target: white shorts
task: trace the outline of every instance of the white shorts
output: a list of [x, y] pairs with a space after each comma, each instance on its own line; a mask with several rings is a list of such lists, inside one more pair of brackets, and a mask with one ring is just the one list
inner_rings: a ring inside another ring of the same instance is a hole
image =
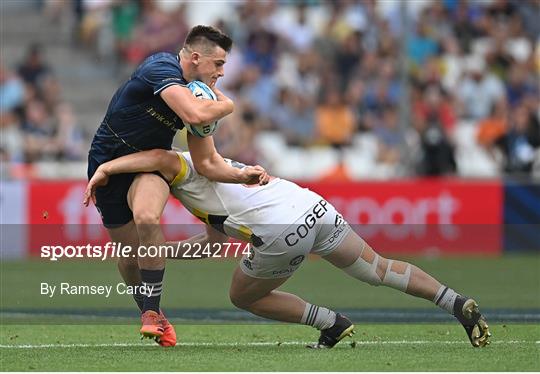
[[321, 256], [325, 256], [331, 253], [342, 241], [351, 229], [349, 225], [331, 204], [323, 198], [293, 224], [287, 227], [273, 243], [262, 248], [252, 246], [250, 255], [244, 255], [240, 263], [240, 268], [246, 275], [256, 278], [268, 279], [288, 277], [292, 275], [306, 258], [311, 253]]

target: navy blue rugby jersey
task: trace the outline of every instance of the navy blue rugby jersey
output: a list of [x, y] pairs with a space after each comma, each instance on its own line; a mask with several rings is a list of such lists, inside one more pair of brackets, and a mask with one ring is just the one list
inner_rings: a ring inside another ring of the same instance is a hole
[[105, 116], [93, 139], [90, 151], [90, 156], [100, 163], [137, 151], [157, 148], [170, 149], [175, 132], [184, 127], [183, 122], [161, 97], [160, 92], [167, 87], [177, 84], [185, 86], [189, 83], [184, 79], [182, 70], [177, 55], [162, 52], [150, 56], [135, 70], [130, 79], [119, 87], [110, 102]]

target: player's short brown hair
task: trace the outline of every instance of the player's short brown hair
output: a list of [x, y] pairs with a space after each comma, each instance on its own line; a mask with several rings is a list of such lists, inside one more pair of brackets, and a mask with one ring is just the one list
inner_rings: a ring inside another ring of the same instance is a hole
[[232, 47], [232, 42], [231, 38], [222, 32], [218, 29], [211, 26], [201, 25], [197, 25], [191, 29], [186, 38], [184, 45], [192, 48], [198, 45], [202, 46], [204, 48], [208, 45], [212, 46], [212, 47], [216, 45], [220, 47], [228, 53], [229, 53]]

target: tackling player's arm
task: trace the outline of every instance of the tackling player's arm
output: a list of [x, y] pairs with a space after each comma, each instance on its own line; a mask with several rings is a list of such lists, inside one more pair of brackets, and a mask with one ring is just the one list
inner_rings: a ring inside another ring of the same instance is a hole
[[[95, 203], [95, 192], [96, 188], [107, 184], [110, 175], [129, 173], [152, 172], [156, 171], [160, 172], [167, 182], [171, 183], [181, 170], [181, 164], [178, 159], [178, 154], [174, 151], [170, 151], [159, 149], [153, 149], [155, 150], [143, 151], [120, 157], [100, 165], [88, 183], [84, 194], [83, 205], [88, 206], [90, 199]], [[214, 174], [227, 182], [233, 182], [249, 184], [264, 184], [268, 183], [270, 177], [261, 166], [247, 166], [242, 169], [235, 168], [226, 163], [223, 159], [215, 150], [212, 140], [211, 145], [216, 155], [209, 157], [218, 157], [218, 160], [214, 160], [214, 164], [218, 165], [222, 163], [226, 166], [226, 170]], [[233, 170], [229, 170], [234, 168], [234, 175], [232, 174]]]
[[95, 192], [96, 188], [107, 184], [110, 176], [115, 174], [132, 173], [151, 172], [158, 171], [165, 179], [169, 184], [173, 181], [175, 177], [180, 171], [181, 165], [178, 161], [178, 154], [174, 151], [169, 151], [160, 149], [151, 150], [138, 152], [117, 158], [100, 165], [88, 183], [84, 195], [83, 204], [87, 207], [91, 198], [95, 205]]
[[217, 101], [211, 100], [201, 100], [196, 98], [188, 87], [177, 85], [171, 85], [163, 90], [160, 94], [165, 103], [185, 122], [195, 126], [199, 126], [216, 121], [224, 117], [233, 112], [234, 108], [234, 102], [226, 96], [220, 91], [214, 88], [217, 97]]
[[116, 174], [144, 172], [151, 172], [158, 171], [165, 179], [169, 183], [171, 183], [180, 170], [181, 166], [178, 160], [177, 152], [171, 150], [169, 151], [161, 149], [151, 150], [138, 152], [112, 160], [103, 164], [97, 169], [109, 176]]

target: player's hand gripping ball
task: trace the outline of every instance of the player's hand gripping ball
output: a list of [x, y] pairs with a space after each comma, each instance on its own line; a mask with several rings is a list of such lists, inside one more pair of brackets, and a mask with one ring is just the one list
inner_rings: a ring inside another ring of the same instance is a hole
[[[215, 93], [204, 83], [200, 81], [191, 81], [187, 86], [192, 92], [195, 97], [199, 99], [217, 100]], [[185, 123], [186, 129], [192, 134], [199, 137], [207, 137], [213, 134], [216, 130], [218, 126], [217, 120], [214, 122], [209, 124], [205, 124], [200, 126], [196, 126]]]

